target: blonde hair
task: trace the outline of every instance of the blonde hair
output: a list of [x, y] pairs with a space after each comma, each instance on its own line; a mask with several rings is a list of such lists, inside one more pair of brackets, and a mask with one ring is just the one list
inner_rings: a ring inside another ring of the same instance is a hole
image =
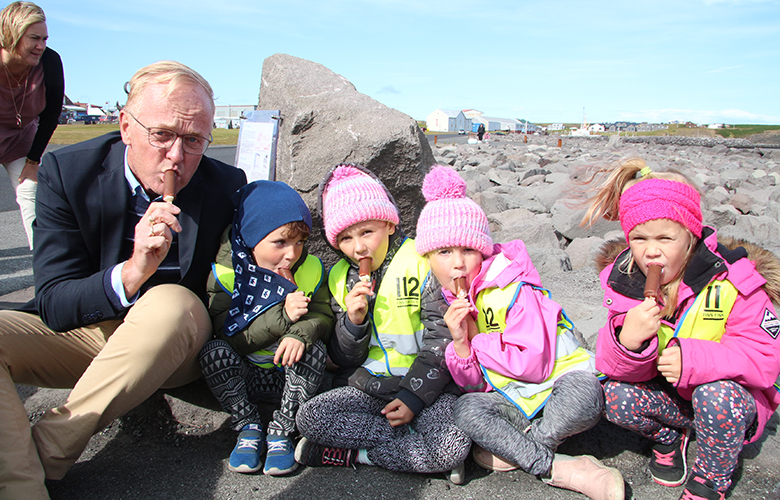
[[128, 97], [125, 106], [134, 112], [140, 111], [135, 101], [139, 101], [146, 85], [152, 83], [165, 83], [169, 84], [164, 96], [168, 96], [183, 82], [201, 86], [207, 93], [213, 114], [215, 107], [212, 88], [206, 80], [197, 72], [185, 65], [175, 61], [158, 61], [142, 68], [137, 71], [125, 86]]
[[32, 2], [26, 2], [18, 1], [10, 4], [4, 8], [0, 14], [0, 47], [9, 51], [14, 51], [25, 32], [31, 25], [42, 22], [46, 22], [45, 14], [41, 8]]
[[[590, 226], [600, 217], [610, 221], [619, 220], [619, 205], [620, 197], [624, 191], [636, 183], [650, 179], [665, 179], [684, 183], [696, 188], [692, 181], [684, 175], [677, 171], [657, 172], [651, 171], [643, 159], [637, 157], [628, 157], [606, 167], [599, 168], [582, 184], [589, 184], [597, 178], [609, 173], [603, 181], [592, 189], [597, 193], [584, 202], [589, 207], [580, 223], [581, 226]], [[637, 174], [644, 171], [643, 175], [637, 179]]]
[[[662, 179], [680, 182], [697, 189], [693, 182], [685, 175], [677, 171], [653, 172], [640, 157], [627, 157], [605, 167], [597, 168], [590, 177], [580, 183], [589, 184], [595, 181], [597, 177], [602, 177], [607, 173], [606, 178], [592, 189], [596, 193], [583, 203], [589, 206], [581, 221], [579, 226], [592, 226], [597, 219], [601, 217], [610, 221], [619, 221], [619, 203], [622, 193], [630, 187], [645, 180], [654, 179]], [[661, 286], [661, 293], [665, 300], [664, 306], [661, 310], [661, 316], [667, 316], [673, 313], [676, 307], [678, 288], [683, 279], [685, 270], [693, 255], [699, 239], [682, 223], [689, 237], [689, 244], [680, 273], [668, 283]], [[631, 274], [634, 266], [634, 257], [632, 255], [619, 269], [622, 273]], [[637, 177], [640, 172], [642, 176]]]

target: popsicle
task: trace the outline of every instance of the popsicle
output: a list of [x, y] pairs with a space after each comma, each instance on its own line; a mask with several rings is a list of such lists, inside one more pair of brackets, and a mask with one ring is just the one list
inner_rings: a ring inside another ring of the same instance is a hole
[[656, 263], [650, 263], [648, 265], [644, 295], [647, 298], [651, 298], [658, 300], [660, 289], [662, 270], [663, 272], [663, 265]]
[[175, 196], [175, 185], [176, 175], [173, 170], [166, 170], [164, 173], [164, 179], [163, 200], [168, 203], [173, 203]]
[[466, 277], [459, 277], [454, 279], [455, 291], [455, 295], [459, 298], [465, 298], [468, 292], [466, 282]]
[[281, 276], [294, 284], [296, 284], [292, 273], [289, 269], [285, 268], [281, 268], [283, 269], [280, 269], [278, 274]]
[[359, 260], [359, 280], [366, 282], [371, 282], [371, 269], [373, 262], [372, 257], [364, 257]]

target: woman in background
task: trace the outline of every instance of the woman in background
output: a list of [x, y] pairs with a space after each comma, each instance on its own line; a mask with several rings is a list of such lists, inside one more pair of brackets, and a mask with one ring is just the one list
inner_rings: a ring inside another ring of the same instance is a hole
[[37, 187], [37, 173], [42, 155], [57, 125], [62, 108], [64, 91], [64, 77], [61, 59], [56, 52], [46, 47], [48, 35], [44, 11], [34, 3], [17, 1], [9, 5], [0, 12], [0, 54], [3, 68], [0, 72], [0, 162], [6, 169], [13, 185], [21, 212], [30, 249], [33, 249], [32, 224], [35, 218], [35, 202]]

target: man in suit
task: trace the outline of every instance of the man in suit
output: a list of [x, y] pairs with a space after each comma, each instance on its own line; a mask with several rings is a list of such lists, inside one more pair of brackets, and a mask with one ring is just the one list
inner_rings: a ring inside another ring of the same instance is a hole
[[[242, 171], [202, 155], [211, 141], [214, 106], [212, 88], [198, 73], [179, 63], [162, 61], [140, 69], [129, 82], [128, 102], [120, 114], [120, 131], [46, 155], [40, 171], [33, 265], [37, 297], [21, 311], [0, 311], [0, 498], [48, 498], [43, 478], [61, 479], [81, 454], [93, 434], [146, 399], [158, 389], [186, 384], [201, 376], [196, 355], [213, 330], [204, 302], [206, 277], [219, 245], [220, 235], [233, 218], [232, 194], [247, 181]], [[32, 428], [13, 384], [73, 388], [65, 404], [46, 412]], [[162, 200], [165, 171], [174, 171], [176, 200], [171, 204]]]

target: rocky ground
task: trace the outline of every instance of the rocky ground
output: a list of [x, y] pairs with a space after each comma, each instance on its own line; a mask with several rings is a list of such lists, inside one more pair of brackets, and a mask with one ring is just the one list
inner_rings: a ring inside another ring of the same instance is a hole
[[[675, 140], [632, 142], [622, 139], [564, 138], [559, 148], [554, 137], [494, 136], [488, 143], [454, 145], [441, 142], [432, 149], [437, 162], [454, 166], [468, 182], [469, 193], [488, 213], [496, 242], [522, 237], [554, 298], [562, 304], [588, 344], [593, 345], [597, 330], [606, 319], [596, 272], [591, 264], [593, 254], [605, 240], [623, 236], [617, 223], [601, 222], [586, 230], [577, 226], [583, 209], [572, 206], [572, 174], [587, 165], [606, 164], [624, 156], [639, 155], [653, 168], [675, 167], [697, 181], [703, 193], [704, 222], [717, 226], [722, 233], [758, 242], [780, 255], [780, 149], [747, 147], [745, 143], [712, 140], [696, 143]], [[473, 498], [575, 499], [583, 496], [551, 488], [523, 472], [487, 473], [468, 459], [466, 485], [454, 486], [440, 475], [399, 474], [363, 465], [356, 469], [303, 469], [289, 477], [243, 476], [227, 471], [226, 460], [236, 438], [202, 382], [173, 391], [159, 392], [139, 407], [95, 436], [81, 459], [63, 481], [49, 483], [52, 499], [216, 498], [377, 498], [450, 499]], [[593, 454], [623, 471], [628, 499], [677, 500], [682, 488], [664, 488], [653, 483], [646, 469], [651, 443], [603, 421], [596, 428], [565, 442], [561, 452]], [[729, 499], [780, 498], [780, 439], [777, 435], [779, 419], [775, 414], [760, 441], [743, 450]], [[68, 391], [19, 387], [32, 421], [45, 409], [61, 402]], [[0, 304], [20, 302], [29, 298], [29, 290], [0, 298]], [[7, 255], [14, 255], [13, 246], [0, 244]], [[692, 461], [697, 446], [693, 443], [688, 455]]]

